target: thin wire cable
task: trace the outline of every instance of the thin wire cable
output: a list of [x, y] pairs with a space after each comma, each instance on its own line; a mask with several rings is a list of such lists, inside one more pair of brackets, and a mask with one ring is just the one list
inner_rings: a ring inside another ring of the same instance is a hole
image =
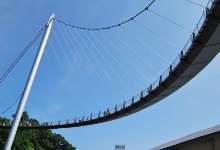
[[214, 0], [209, 0], [206, 6], [207, 8], [210, 2], [211, 1], [211, 3], [215, 2], [213, 1]]
[[[203, 9], [203, 12], [199, 20], [196, 25], [196, 26], [193, 31], [194, 33], [198, 27], [199, 24], [203, 17], [203, 15], [205, 19], [206, 15], [205, 17], [206, 8], [204, 11]], [[192, 37], [192, 34], [191, 34], [188, 40], [184, 46], [183, 49], [186, 49], [187, 44], [188, 44]], [[207, 9], [210, 2], [212, 3], [214, 1], [210, 0], [209, 0], [206, 5], [206, 7]]]
[[157, 33], [148, 28], [139, 22], [134, 19], [133, 21], [145, 29], [157, 36], [167, 43], [169, 44], [175, 48], [179, 50], [181, 50], [179, 47], [169, 41], [165, 38], [161, 36]]
[[[44, 81], [48, 81], [50, 81], [46, 79], [48, 78], [52, 78], [51, 77], [49, 74], [49, 72], [47, 68], [45, 67], [48, 66], [44, 64], [45, 60], [45, 57], [43, 57], [41, 63], [41, 65], [39, 69], [43, 69], [42, 73], [43, 71], [45, 74], [40, 76], [39, 74], [36, 79], [40, 81], [36, 82], [36, 83], [40, 84], [37, 86], [41, 88], [39, 89], [43, 89], [43, 92], [47, 93], [45, 87], [48, 87], [48, 84], [49, 86], [48, 82], [47, 83]], [[54, 113], [57, 115], [55, 116], [59, 116], [56, 114], [58, 114], [56, 110], [55, 109], [53, 101], [49, 98], [47, 98], [46, 102], [50, 104], [51, 107], [52, 105], [52, 109], [46, 109], [49, 119], [51, 118], [51, 110], [55, 112]], [[47, 50], [45, 50], [46, 57], [49, 61], [50, 64], [50, 58], [48, 54], [47, 56]], [[52, 66], [52, 62], [51, 65], [54, 70], [54, 72], [56, 72], [53, 65]], [[31, 102], [32, 103], [34, 103], [33, 99]], [[41, 103], [43, 102], [45, 101], [41, 101]], [[33, 104], [36, 106], [38, 105]], [[45, 78], [46, 80], [43, 79]], [[34, 109], [36, 108], [35, 106]]]
[[109, 51], [105, 46], [104, 48], [110, 55], [115, 61], [122, 69], [123, 70], [124, 70], [126, 74], [130, 77], [135, 84], [141, 89], [141, 87], [133, 78], [128, 72], [117, 60]]
[[[68, 64], [71, 70], [73, 71], [73, 69], [66, 54], [60, 42], [60, 40], [59, 40], [57, 35], [54, 29], [52, 28], [53, 31], [58, 42], [61, 49]], [[65, 38], [63, 34], [62, 34], [62, 30], [61, 32], [59, 25], [58, 27], [59, 29], [63, 37], [64, 38]], [[66, 112], [65, 115], [67, 119], [68, 117], [68, 116]], [[58, 24], [57, 23], [57, 25], [58, 25]]]
[[[121, 91], [119, 91], [117, 90], [115, 82], [114, 82], [106, 71], [102, 66], [99, 61], [99, 64], [105, 74], [110, 81], [115, 91], [118, 92], [121, 98], [121, 99], [125, 99], [124, 98], [122, 95]], [[109, 66], [109, 64], [107, 62], [107, 61], [104, 56], [100, 53], [98, 48], [96, 46], [84, 31], [85, 30], [81, 30], [84, 34], [88, 40], [89, 40], [92, 45], [103, 59], [108, 65]], [[115, 98], [111, 98], [114, 100], [115, 104], [116, 104]]]
[[145, 11], [149, 9], [149, 7], [157, 0], [155, 0], [151, 1], [151, 3], [146, 7], [144, 8], [146, 9], [144, 9], [137, 14], [131, 18], [125, 21], [118, 24], [107, 27], [99, 28], [90, 28], [80, 27], [68, 24], [56, 19], [53, 19], [56, 21], [65, 25], [75, 28], [86, 30], [103, 30], [112, 28], [117, 27], [130, 21], [137, 17]]
[[[128, 87], [125, 83], [120, 77], [117, 73], [112, 67], [110, 64], [110, 67], [115, 74], [127, 89]], [[106, 48], [102, 43], [95, 35], [95, 33], [94, 35], [92, 31], [90, 31], [90, 32], [101, 45], [105, 50]], [[109, 64], [109, 63], [108, 62], [108, 64]]]
[[139, 54], [130, 46], [116, 34], [112, 31], [113, 34], [121, 41], [130, 49], [138, 56], [146, 63], [149, 67], [160, 75], [162, 74], [156, 69], [147, 61]]
[[40, 30], [35, 37], [24, 49], [15, 60], [9, 67], [5, 72], [0, 78], [0, 82], [1, 84], [4, 80], [16, 65], [24, 55], [34, 43], [38, 38], [46, 27], [46, 25], [41, 28], [43, 29], [40, 29]]
[[56, 73], [56, 72], [53, 65], [52, 64], [51, 60], [47, 52], [47, 50], [44, 51], [47, 59], [48, 59], [49, 63], [52, 68], [53, 72]]
[[[85, 66], [85, 62], [83, 60], [76, 47], [73, 43], [71, 39], [71, 43], [77, 53], [85, 68], [89, 75], [91, 76], [91, 75], [86, 65]], [[69, 30], [73, 38], [76, 39], [71, 29], [68, 27]]]
[[59, 59], [59, 57], [58, 57], [56, 52], [49, 38], [48, 39], [49, 43], [56, 58], [60, 66], [61, 70], [62, 71], [63, 71], [63, 67]]
[[[40, 110], [36, 109], [36, 106], [39, 106], [34, 102], [36, 101], [32, 101], [32, 105], [34, 106], [34, 110], [37, 112], [35, 113], [39, 115], [38, 116], [40, 119], [39, 120], [43, 120], [43, 118], [41, 114], [42, 113], [38, 111]], [[33, 99], [32, 95], [29, 95], [30, 99]], [[40, 125], [40, 121], [39, 122]]]
[[108, 38], [100, 31], [101, 34], [113, 47], [126, 59], [131, 65], [133, 67], [143, 76], [143, 78], [149, 82], [150, 81], [137, 67], [123, 54], [117, 46], [114, 46], [116, 45], [112, 43], [109, 39], [110, 38]]
[[[128, 90], [130, 92], [131, 92], [127, 85], [126, 84], [120, 77], [116, 72], [111, 66], [108, 62], [108, 61], [105, 60], [107, 59], [104, 59], [108, 64], [112, 70], [122, 83]], [[92, 31], [90, 31], [90, 32], [100, 44], [104, 49], [108, 51], [107, 49], [99, 39], [94, 35]], [[99, 51], [98, 52], [101, 54]], [[101, 56], [104, 58], [102, 55]]]
[[[81, 49], [85, 55], [89, 62], [92, 67], [101, 81], [102, 81], [102, 79], [97, 71], [94, 66], [91, 62], [89, 58], [84, 51], [80, 45], [80, 47]], [[77, 32], [78, 37], [80, 37], [80, 38], [89, 50], [90, 51], [89, 47], [87, 45], [79, 34], [75, 28], [74, 27], [76, 34]], [[77, 42], [78, 44], [78, 41]]]
[[[114, 86], [114, 83], [112, 79], [110, 77], [106, 71], [102, 66], [100, 63], [99, 61], [99, 64], [103, 71], [109, 79]], [[96, 50], [99, 51], [98, 49], [88, 36], [83, 30], [81, 31], [85, 34], [87, 38]], [[106, 61], [103, 56], [102, 58]], [[100, 52], [99, 54], [101, 54]]]
[[206, 7], [202, 5], [189, 0], [184, 0], [190, 3], [194, 4], [201, 7], [206, 8]]
[[[97, 60], [99, 65], [107, 77], [110, 81], [113, 86], [114, 89], [116, 89], [116, 85], [115, 84], [109, 75], [106, 71], [102, 66], [100, 62]], [[98, 49], [92, 41], [84, 31], [85, 30], [81, 30], [86, 37], [92, 45], [98, 52], [99, 50]], [[121, 94], [121, 92], [119, 92], [121, 97], [122, 97]], [[106, 62], [105, 58], [104, 59]]]
[[13, 107], [21, 98], [23, 94], [23, 93], [13, 102], [15, 103], [13, 103], [6, 109], [2, 112], [0, 114], [1, 116], [3, 114]]
[[[53, 102], [53, 101], [48, 103], [52, 104], [52, 108], [54, 108], [52, 111], [53, 111], [57, 114], [58, 114], [56, 110], [55, 107], [56, 108]], [[67, 112], [65, 110], [65, 116], [67, 119], [70, 118]], [[58, 60], [58, 62], [60, 62], [58, 57], [57, 56], [57, 55], [54, 49], [53, 50]], [[68, 44], [67, 42], [64, 37], [64, 41], [65, 39], [67, 46]], [[68, 47], [70, 51], [71, 51], [70, 47]], [[66, 57], [66, 52], [64, 56]], [[62, 34], [63, 36], [65, 35], [63, 34]], [[43, 67], [45, 67], [44, 64]], [[46, 70], [46, 68], [43, 69]], [[51, 46], [53, 47], [52, 44]], [[49, 111], [48, 113], [50, 114]], [[61, 30], [60, 32], [62, 32]], [[56, 34], [55, 33], [55, 35], [56, 35]], [[61, 46], [61, 45], [60, 44], [60, 46]], [[45, 71], [44, 70], [44, 72], [45, 72]], [[45, 86], [44, 85], [44, 87], [45, 87]], [[70, 88], [70, 87], [69, 86], [69, 88]], [[50, 99], [49, 100], [50, 102]]]
[[37, 34], [42, 31], [44, 28], [45, 30], [45, 25], [47, 24], [44, 24], [34, 36], [25, 44], [26, 46], [25, 45], [23, 50], [23, 48], [9, 60], [4, 67], [0, 69], [0, 73], [1, 72], [10, 65], [10, 62], [14, 61], [12, 60], [18, 57], [16, 56], [19, 56], [24, 50], [31, 42], [32, 40], [33, 42], [33, 39], [37, 36], [35, 35], [39, 35]]
[[[81, 73], [81, 69], [76, 59], [73, 54], [72, 49], [71, 51], [70, 47], [68, 43], [68, 47], [71, 54], [74, 60], [78, 67], [78, 68], [80, 71]], [[71, 42], [72, 44], [72, 41], [69, 35], [66, 30], [63, 26], [63, 24], [61, 24], [65, 32], [68, 37], [68, 38]]]
[[[72, 71], [73, 73], [74, 71], [74, 69], [73, 69], [71, 64], [66, 54], [66, 53], [63, 48], [60, 42], [60, 41], [57, 36], [55, 32], [54, 33], [55, 35], [61, 48], [64, 55], [70, 68]], [[65, 37], [64, 37], [63, 33], [60, 28], [57, 22], [56, 21], [56, 25], [57, 25], [60, 32], [64, 40], [68, 47], [68, 44]], [[53, 31], [54, 31], [54, 30], [53, 29]]]
[[[86, 65], [78, 51], [76, 47], [73, 42], [68, 33], [67, 34], [72, 45], [76, 51], [85, 68], [86, 68], [86, 70], [88, 73], [90, 77], [92, 77], [91, 72], [90, 74], [89, 70]], [[69, 28], [70, 33], [74, 39], [81, 48], [82, 52], [83, 50], [81, 46], [73, 33], [71, 29], [67, 26], [68, 30]], [[83, 107], [82, 109], [79, 110], [83, 110], [83, 115], [84, 113]], [[89, 107], [90, 110], [92, 107]], [[92, 113], [92, 110], [91, 111]]]
[[[28, 43], [28, 44], [23, 50], [20, 54], [17, 54], [18, 56], [11, 65], [9, 63], [8, 66], [10, 65], [9, 69], [8, 67], [9, 70], [11, 66], [13, 68], [14, 66], [12, 65], [16, 65], [17, 61], [19, 61], [31, 46], [36, 39], [38, 38], [41, 33], [42, 33], [43, 29], [42, 29], [36, 34], [38, 35], [34, 36], [36, 38], [32, 38], [34, 39]], [[2, 72], [4, 69], [5, 68], [7, 68], [7, 64], [6, 67], [3, 67], [1, 70]], [[9, 62], [12, 61], [13, 58], [17, 56], [16, 55], [12, 58], [11, 59]]]
[[164, 20], [168, 20], [167, 21], [172, 23], [187, 31], [191, 33], [193, 33], [193, 32], [185, 27], [184, 27], [181, 25], [163, 16], [149, 9], [148, 10], [148, 11], [164, 19]]
[[[52, 98], [46, 98], [48, 99], [44, 100], [52, 106], [50, 108], [52, 109], [44, 109], [42, 110], [46, 110], [48, 114], [49, 117], [52, 118], [50, 117], [52, 113], [55, 113], [57, 117], [59, 115], [59, 118], [61, 118], [63, 117], [60, 117], [59, 113], [57, 112], [57, 106], [60, 107], [61, 106], [59, 105], [64, 103], [64, 100], [60, 99], [56, 100], [57, 101], [50, 99]], [[47, 68], [45, 68], [46, 65], [42, 65], [43, 67], [41, 67], [45, 70], [42, 72], [46, 72], [47, 79], [48, 78], [50, 78], [50, 74], [49, 76], [48, 73]], [[65, 116], [65, 118], [70, 118], [69, 115], [69, 114], [66, 110], [68, 109], [64, 109], [64, 111], [62, 111]], [[42, 83], [42, 87], [46, 87], [48, 84], [45, 83], [42, 79], [43, 78], [39, 78], [42, 80], [38, 83]], [[70, 89], [72, 89], [72, 87], [67, 87]], [[46, 75], [42, 76], [45, 77], [45, 76]], [[56, 104], [57, 102], [59, 104]], [[54, 103], [55, 101], [56, 103]], [[59, 109], [58, 107], [58, 111]], [[52, 120], [51, 122], [53, 122]]]
[[[93, 57], [97, 62], [100, 67], [103, 71], [103, 72], [107, 74], [101, 64], [95, 56], [92, 51], [88, 46], [87, 44], [86, 46], [89, 50]], [[86, 37], [89, 41], [91, 43], [93, 44], [91, 45], [94, 45], [90, 39], [87, 35], [88, 34], [84, 34], [86, 33], [82, 30], [81, 30]]]
[[[42, 78], [43, 77], [45, 78], [46, 76], [48, 79], [48, 70], [46, 70], [45, 65], [42, 65], [44, 61], [45, 57], [44, 58], [45, 54], [46, 50], [45, 49], [44, 54], [42, 57], [38, 71], [38, 73], [36, 77], [35, 78], [33, 88], [34, 89], [35, 84], [38, 83], [38, 87], [41, 89], [44, 89], [41, 87], [46, 87], [45, 82], [41, 82]], [[30, 95], [28, 99], [27, 104], [25, 106], [26, 111], [30, 113], [28, 114], [34, 113], [30, 111], [33, 111], [35, 109], [39, 109], [39, 107], [36, 107], [39, 105], [35, 105], [32, 97], [32, 100], [31, 98], [32, 96]], [[45, 104], [46, 103], [41, 100], [40, 99], [39, 95], [37, 98], [39, 102], [40, 100], [42, 104], [43, 102], [44, 104], [45, 105], [40, 105], [41, 110], [43, 107], [44, 106], [48, 106], [46, 105]], [[48, 111], [43, 111], [44, 113], [44, 118], [49, 115]], [[46, 75], [45, 76], [39, 76], [41, 72], [41, 70], [43, 70], [42, 72], [46, 73]], [[45, 92], [45, 90], [42, 90], [41, 93], [42, 96]], [[34, 108], [32, 108], [30, 104], [34, 105]], [[51, 106], [51, 103], [50, 104]]]
[[170, 65], [171, 63], [166, 59], [158, 53], [152, 48], [145, 43], [137, 37], [136, 37], [130, 32], [126, 29], [124, 27], [120, 26], [121, 28], [125, 30], [128, 34], [137, 40], [150, 50], [163, 60]]
[[[113, 72], [119, 79], [127, 89], [128, 89], [127, 85], [126, 85], [116, 72], [112, 66], [110, 64], [100, 52], [98, 48], [96, 46], [96, 49], [99, 54], [107, 64]], [[114, 87], [116, 87], [115, 83], [111, 80], [113, 84], [113, 88]], [[91, 34], [91, 31], [90, 32]], [[94, 34], [93, 35], [94, 37]], [[115, 89], [116, 89], [117, 88], [115, 88]], [[119, 91], [119, 93], [120, 93], [120, 92]]]

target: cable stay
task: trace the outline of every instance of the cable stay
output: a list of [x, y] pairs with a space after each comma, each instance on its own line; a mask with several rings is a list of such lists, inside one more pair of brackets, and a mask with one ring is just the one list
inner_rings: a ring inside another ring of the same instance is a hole
[[[6, 65], [2, 70], [1, 68], [1, 72], [4, 72], [1, 74], [0, 81], [0, 85], [8, 75], [20, 60], [29, 49], [34, 43], [42, 33], [45, 29], [46, 28], [46, 24], [43, 25], [43, 26], [37, 33], [30, 41], [24, 49], [19, 53], [17, 57], [15, 56], [14, 55], [15, 59], [13, 61], [13, 58], [10, 60], [8, 64], [9, 65]], [[9, 64], [11, 62], [13, 63]], [[4, 70], [6, 71], [3, 71]]]
[[158, 53], [153, 49], [150, 47], [145, 43], [137, 37], [136, 37], [130, 32], [128, 30], [121, 26], [121, 28], [125, 30], [129, 35], [133, 37], [137, 40], [147, 48], [157, 55], [158, 56], [167, 63], [170, 64], [172, 64], [170, 62]]
[[188, 0], [184, 0], [190, 3], [194, 4], [201, 7], [206, 8], [206, 7], [202, 5], [195, 2]]
[[139, 25], [147, 30], [157, 36], [164, 41], [178, 50], [182, 50], [180, 48], [165, 38], [161, 36], [157, 33], [148, 28], [136, 20], [134, 19], [133, 21]]
[[22, 94], [9, 106], [9, 107], [0, 113], [0, 115], [4, 114], [6, 112], [14, 106], [21, 98]]
[[156, 69], [147, 61], [145, 60], [147, 59], [145, 59], [139, 54], [130, 46], [127, 44], [129, 43], [127, 43], [115, 33], [113, 33], [118, 39], [126, 45], [128, 49], [132, 50], [137, 56], [141, 58], [141, 60], [143, 60], [149, 67], [160, 75], [160, 72]]
[[121, 50], [114, 44], [108, 39], [110, 38], [107, 38], [100, 30], [101, 35], [116, 49], [120, 54], [120, 55], [124, 56], [122, 57], [125, 58], [129, 63], [129, 65], [130, 63], [132, 67], [136, 70], [142, 75], [145, 80], [146, 78], [146, 81], [150, 81], [138, 68], [133, 64], [135, 63], [133, 63], [127, 58], [125, 54], [123, 54]]
[[165, 17], [159, 14], [152, 10], [148, 9], [148, 11], [156, 15], [157, 16], [158, 16], [167, 21], [185, 30], [191, 33], [194, 33], [189, 29], [188, 29], [185, 27], [173, 21], [172, 20]]

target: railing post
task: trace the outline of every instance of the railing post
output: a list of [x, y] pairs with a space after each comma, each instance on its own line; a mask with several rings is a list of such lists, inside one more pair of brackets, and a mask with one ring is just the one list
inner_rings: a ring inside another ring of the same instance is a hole
[[126, 107], [126, 101], [124, 99], [123, 108], [124, 110]]
[[172, 72], [172, 64], [170, 65], [169, 74]]
[[99, 110], [98, 118], [100, 118], [100, 114], [101, 112]]
[[132, 98], [132, 104], [134, 104], [134, 95]]
[[118, 110], [117, 105], [116, 103], [115, 110], [115, 114]]
[[92, 120], [92, 114], [91, 112], [90, 120]]
[[149, 88], [149, 92], [152, 92], [152, 83]]
[[143, 99], [143, 91], [141, 91], [140, 98], [141, 99]]
[[207, 6], [206, 8], [206, 16], [207, 16], [209, 12], [209, 8]]
[[160, 75], [159, 85], [160, 84], [162, 83], [162, 75]]
[[195, 40], [195, 33], [193, 31], [192, 36], [192, 40], [191, 38], [192, 42]]
[[181, 51], [180, 56], [180, 60], [183, 59], [183, 51]]

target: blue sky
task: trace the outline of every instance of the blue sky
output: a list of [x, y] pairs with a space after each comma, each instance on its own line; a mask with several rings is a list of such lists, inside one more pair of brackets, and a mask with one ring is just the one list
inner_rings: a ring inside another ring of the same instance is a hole
[[[123, 29], [124, 28], [141, 39], [158, 53], [171, 63], [178, 56], [179, 50], [152, 34], [148, 32], [133, 22], [130, 22], [121, 27], [108, 31], [100, 31], [106, 36], [119, 48], [150, 81], [146, 81], [136, 69], [132, 68], [128, 61], [122, 59], [122, 56], [106, 42], [99, 32], [93, 32], [106, 48], [105, 50], [89, 31], [84, 31], [102, 53], [106, 60], [99, 54], [87, 39], [87, 45], [92, 49], [87, 49], [74, 29], [66, 27], [54, 22], [50, 37], [49, 38], [56, 53], [59, 57], [57, 59], [51, 46], [48, 42], [25, 110], [29, 111], [30, 117], [36, 118], [42, 122], [47, 121], [53, 121], [71, 119], [85, 115], [95, 114], [100, 110], [104, 111], [108, 107], [112, 108], [117, 104], [123, 103], [124, 99], [128, 100], [134, 95], [138, 94], [158, 78], [158, 73], [151, 68], [143, 61], [117, 39], [114, 33], [118, 35], [132, 47], [152, 65], [158, 71], [162, 73], [170, 66], [148, 49], [144, 48], [134, 37], [129, 37]], [[220, 58], [219, 54], [204, 70], [182, 88], [162, 101], [142, 111], [127, 117], [114, 121], [96, 125], [76, 128], [53, 130], [53, 131], [62, 135], [73, 145], [82, 150], [94, 149], [95, 150], [109, 150], [114, 149], [114, 144], [125, 144], [128, 150], [145, 150], [194, 132], [219, 124], [219, 117], [215, 114], [219, 114], [219, 89], [218, 87], [220, 71], [218, 69]], [[0, 28], [0, 69], [4, 67], [7, 63], [38, 30], [48, 19], [55, 12], [55, 18], [62, 21], [76, 26], [94, 28], [104, 27], [117, 24], [130, 18], [145, 8], [152, 1], [148, 1], [141, 0], [137, 1], [125, 0], [119, 1], [115, 0], [109, 1], [64, 1], [25, 1], [15, 2], [4, 0], [0, 2], [0, 19], [1, 23]], [[0, 108], [1, 112], [13, 103], [20, 94], [23, 88], [40, 41], [40, 38], [27, 53], [0, 86]], [[157, 0], [150, 9], [174, 21], [192, 31], [202, 14], [203, 8], [191, 4], [183, 0], [176, 1], [174, 0]], [[177, 46], [182, 48], [190, 36], [189, 32], [178, 27], [148, 12], [146, 12], [136, 18], [137, 20]], [[74, 51], [74, 59], [72, 56], [67, 44], [62, 36], [63, 33], [72, 51], [71, 42], [64, 30], [71, 30], [75, 35], [81, 46], [79, 46], [73, 36], [69, 33], [76, 45], [78, 52]], [[124, 82], [120, 82], [118, 78], [106, 62], [107, 61], [112, 65]], [[2, 115], [8, 117], [15, 112], [17, 105]], [[82, 37], [86, 42], [86, 37], [81, 30], [77, 30]], [[195, 1], [205, 6], [207, 0]], [[56, 39], [55, 32], [62, 44], [62, 49]], [[123, 66], [132, 77], [131, 79], [122, 69]], [[114, 84], [112, 84], [105, 72], [106, 70]], [[115, 57], [117, 61], [114, 60], [111, 54]], [[94, 58], [90, 50], [96, 56]], [[98, 59], [101, 65], [94, 59]], [[134, 78], [138, 85], [133, 82]], [[60, 66], [58, 61], [62, 62]], [[126, 83], [127, 87], [122, 84]], [[99, 74], [102, 80], [99, 79]], [[83, 51], [88, 55], [86, 56]]]

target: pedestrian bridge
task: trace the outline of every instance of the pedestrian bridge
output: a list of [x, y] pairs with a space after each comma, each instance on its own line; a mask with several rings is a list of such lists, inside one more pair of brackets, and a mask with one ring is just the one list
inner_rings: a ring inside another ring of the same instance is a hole
[[[56, 123], [58, 124], [30, 125], [22, 125], [18, 128], [33, 129], [53, 129], [62, 128], [77, 127], [91, 125], [105, 122], [110, 121], [124, 117], [132, 114], [142, 110], [162, 100], [176, 91], [183, 86], [198, 74], [201, 70], [205, 68], [220, 51], [220, 4], [218, 0], [215, 0], [212, 5], [211, 9], [209, 11], [207, 10], [206, 18], [201, 28], [199, 29], [198, 34], [192, 34], [192, 43], [188, 50], [183, 50], [178, 56], [174, 63], [169, 66], [165, 74], [161, 75], [155, 83], [151, 85], [147, 90], [141, 92], [139, 96], [138, 100], [132, 99], [117, 107], [109, 110], [109, 113], [104, 115], [100, 111], [96, 116], [91, 114], [91, 116], [86, 118], [82, 117], [80, 121], [77, 118], [73, 121], [62, 124]], [[3, 128], [10, 128], [9, 124], [0, 127]], [[205, 88], [205, 82], [204, 85]]]

